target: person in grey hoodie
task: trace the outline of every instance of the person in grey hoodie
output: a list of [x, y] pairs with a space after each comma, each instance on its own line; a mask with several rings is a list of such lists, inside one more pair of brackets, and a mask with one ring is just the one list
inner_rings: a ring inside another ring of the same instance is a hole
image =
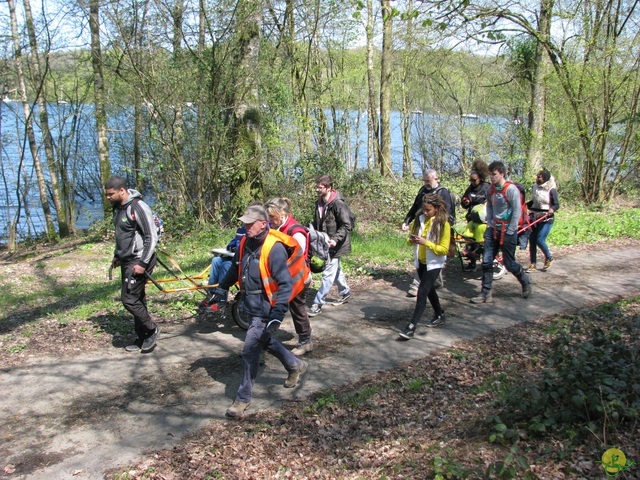
[[506, 179], [506, 167], [502, 162], [496, 161], [489, 165], [490, 176], [492, 187], [490, 195], [487, 201], [487, 228], [484, 235], [484, 247], [482, 263], [483, 272], [482, 281], [482, 288], [479, 295], [471, 299], [471, 303], [491, 303], [493, 299], [492, 295], [493, 263], [498, 251], [502, 251], [504, 264], [507, 270], [513, 274], [522, 286], [522, 298], [527, 298], [532, 294], [531, 281], [529, 276], [515, 258], [515, 253], [518, 240], [517, 235], [519, 221], [522, 211], [520, 191], [516, 185]]
[[121, 268], [121, 300], [125, 309], [133, 315], [137, 340], [131, 345], [126, 346], [125, 350], [131, 352], [148, 352], [153, 350], [156, 345], [159, 329], [152, 319], [147, 309], [145, 288], [148, 275], [152, 273], [156, 263], [157, 231], [150, 207], [143, 201], [140, 193], [134, 189], [128, 189], [124, 177], [112, 176], [105, 184], [105, 193], [113, 208], [113, 220], [115, 228], [115, 248], [112, 266]]

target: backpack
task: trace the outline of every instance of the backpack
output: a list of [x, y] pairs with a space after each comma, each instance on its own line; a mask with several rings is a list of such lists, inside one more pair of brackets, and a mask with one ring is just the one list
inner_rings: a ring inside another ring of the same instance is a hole
[[[353, 231], [355, 229], [356, 221], [356, 217], [355, 215], [349, 206], [343, 199], [339, 197], [331, 204], [335, 206], [338, 201], [342, 202], [348, 213], [349, 219], [350, 225], [351, 223], [351, 227], [350, 231]], [[334, 210], [334, 214], [337, 218], [337, 211]]]
[[[156, 214], [158, 213], [152, 210], [152, 216], [154, 223], [156, 227], [157, 239], [157, 243], [160, 244], [161, 237], [164, 232], [164, 227], [162, 219]], [[134, 209], [137, 204], [142, 200], [140, 197], [135, 197], [131, 202], [130, 207], [131, 215], [127, 215], [134, 223], [138, 223], [135, 217]]]
[[349, 206], [346, 202], [343, 202], [345, 205], [349, 214], [349, 217], [351, 225], [351, 230], [352, 232], [355, 228], [356, 222], [356, 217], [355, 215]]
[[[520, 193], [521, 215], [518, 221], [518, 227], [517, 231], [518, 237], [528, 240], [528, 238], [530, 231], [530, 222], [528, 210], [526, 203], [525, 196], [526, 195], [525, 190], [522, 184], [508, 180], [506, 180], [502, 188], [502, 192], [506, 192], [510, 185], [515, 185], [518, 189]], [[491, 190], [491, 197], [498, 191], [492, 183]], [[520, 247], [524, 249], [521, 242]]]
[[327, 236], [312, 227], [310, 229], [299, 224], [294, 224], [289, 227], [287, 234], [291, 236], [295, 233], [294, 229], [300, 229], [304, 230], [307, 236], [307, 249], [306, 253], [307, 263], [313, 273], [320, 273], [326, 269], [326, 264], [329, 259], [329, 246], [327, 242]]

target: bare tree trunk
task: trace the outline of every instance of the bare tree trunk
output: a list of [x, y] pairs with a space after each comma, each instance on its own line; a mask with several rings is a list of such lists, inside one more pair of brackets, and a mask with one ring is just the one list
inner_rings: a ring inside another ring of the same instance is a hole
[[411, 120], [410, 103], [407, 92], [406, 84], [411, 66], [412, 50], [413, 28], [413, 0], [409, 0], [407, 8], [407, 15], [405, 36], [405, 50], [403, 58], [402, 78], [401, 85], [402, 111], [402, 129], [403, 151], [403, 177], [408, 178], [412, 175], [413, 171], [411, 149]]
[[236, 27], [234, 66], [235, 86], [231, 103], [233, 107], [233, 116], [231, 120], [231, 156], [234, 160], [234, 177], [230, 185], [233, 208], [240, 212], [252, 199], [261, 197], [262, 184], [260, 172], [261, 160], [261, 120], [258, 105], [258, 61], [263, 4], [252, 0], [242, 0], [238, 2]]
[[[99, 0], [90, 0], [89, 6], [90, 10], [89, 15], [89, 23], [91, 35], [91, 55], [94, 79], [95, 113], [96, 127], [98, 146], [97, 144], [102, 188], [104, 188], [104, 184], [111, 174], [111, 168], [109, 156], [108, 138], [107, 131], [107, 119], [105, 107], [104, 79], [103, 74], [103, 63], [101, 51], [100, 36], [99, 11]], [[112, 211], [112, 206], [104, 194], [102, 197], [103, 204], [104, 218], [109, 218]]]
[[205, 0], [199, 0], [199, 6], [198, 13], [199, 17], [198, 42], [198, 52], [201, 53], [204, 51], [205, 43], [205, 33], [207, 25], [206, 24], [206, 4]]
[[49, 239], [54, 239], [56, 235], [55, 229], [47, 196], [45, 180], [38, 151], [38, 147], [33, 126], [32, 111], [27, 98], [25, 79], [22, 67], [22, 53], [15, 7], [13, 0], [7, 0], [9, 5], [16, 70], [16, 75], [18, 82], [19, 95], [22, 103], [25, 120], [26, 133], [32, 157], [37, 180], [41, 204], [45, 218], [45, 224], [46, 234]]
[[372, 0], [367, 0], [367, 17], [366, 36], [368, 99], [368, 164], [369, 168], [377, 167], [380, 149], [379, 140], [378, 98], [375, 78], [374, 73], [374, 46], [373, 42], [374, 24], [374, 20]]
[[139, 101], [136, 101], [134, 105], [134, 134], [133, 157], [133, 166], [134, 180], [136, 185], [140, 186], [141, 178], [142, 161], [141, 142], [143, 126], [142, 117], [142, 108]]
[[53, 140], [49, 125], [48, 114], [44, 91], [44, 77], [41, 72], [36, 33], [29, 0], [23, 0], [24, 4], [26, 24], [28, 33], [31, 53], [31, 69], [35, 86], [37, 90], [36, 97], [39, 108], [40, 126], [42, 133], [51, 186], [52, 197], [57, 214], [57, 220], [60, 237], [64, 238], [75, 233], [71, 231], [65, 208], [62, 204], [60, 192], [60, 185], [53, 144]]
[[391, 94], [391, 61], [393, 33], [393, 28], [392, 8], [389, 0], [381, 0], [383, 19], [383, 33], [381, 63], [380, 100], [380, 129], [381, 131], [379, 164], [381, 176], [386, 177], [392, 175], [391, 154], [390, 104]]
[[[525, 173], [528, 177], [539, 170], [543, 164], [543, 144], [546, 104], [546, 80], [547, 74], [550, 69], [550, 60], [544, 48], [539, 41], [536, 42], [535, 63], [535, 71], [532, 92], [530, 133], [531, 140], [527, 154], [527, 164], [525, 169]], [[554, 4], [554, 0], [541, 0], [540, 13], [538, 27], [539, 33], [547, 42], [550, 37], [550, 29], [552, 12]]]

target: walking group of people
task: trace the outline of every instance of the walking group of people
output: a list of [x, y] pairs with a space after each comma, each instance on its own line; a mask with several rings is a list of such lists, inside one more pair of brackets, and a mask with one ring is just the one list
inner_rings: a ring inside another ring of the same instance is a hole
[[[291, 201], [286, 198], [273, 198], [262, 204], [250, 204], [239, 219], [243, 223], [225, 249], [233, 253], [233, 258], [213, 257], [208, 285], [214, 285], [205, 301], [204, 305], [223, 304], [227, 301], [228, 290], [233, 284], [239, 283], [242, 306], [245, 312], [251, 319], [242, 351], [243, 375], [234, 401], [225, 414], [230, 417], [240, 417], [251, 402], [253, 386], [259, 370], [261, 352], [265, 350], [272, 354], [281, 362], [288, 374], [284, 384], [285, 388], [295, 388], [308, 365], [299, 357], [313, 350], [312, 333], [309, 318], [320, 314], [332, 285], [337, 284], [339, 297], [331, 303], [338, 305], [348, 302], [351, 296], [350, 289], [340, 265], [341, 257], [351, 252], [350, 232], [354, 228], [351, 211], [327, 174], [316, 178], [316, 191], [317, 197], [312, 228], [326, 235], [330, 257], [322, 273], [322, 282], [309, 311], [306, 306], [306, 298], [312, 279], [308, 263], [310, 238], [308, 229], [297, 222], [291, 211]], [[155, 347], [160, 330], [152, 320], [147, 310], [144, 286], [156, 263], [155, 251], [158, 241], [150, 208], [141, 199], [140, 193], [127, 187], [123, 177], [112, 177], [105, 184], [106, 195], [113, 205], [116, 243], [113, 266], [120, 266], [122, 282], [121, 299], [126, 309], [133, 315], [137, 340], [125, 350], [134, 351], [150, 352]], [[290, 352], [274, 336], [288, 310], [290, 310], [299, 342]]]
[[[525, 204], [529, 212], [525, 224], [529, 242], [530, 264], [527, 270], [518, 264], [515, 257], [519, 230], [522, 224], [523, 212], [522, 194], [518, 186], [506, 178], [506, 166], [497, 160], [488, 165], [481, 161], [475, 161], [469, 179], [470, 183], [462, 197], [461, 204], [467, 210], [466, 219], [469, 223], [463, 235], [475, 241], [475, 246], [466, 252], [470, 269], [475, 269], [478, 252], [482, 252], [482, 281], [480, 294], [470, 299], [473, 304], [493, 302], [492, 289], [494, 260], [500, 251], [506, 268], [521, 284], [523, 298], [528, 298], [532, 293], [531, 279], [528, 273], [536, 270], [537, 248], [541, 250], [545, 257], [543, 271], [548, 271], [553, 261], [553, 256], [546, 243], [546, 239], [553, 225], [554, 213], [560, 207], [555, 180], [547, 168], [542, 168], [537, 174], [530, 201]], [[401, 227], [403, 231], [410, 231], [408, 242], [415, 246], [415, 261], [418, 283], [411, 286], [407, 295], [417, 297], [413, 315], [406, 327], [400, 334], [401, 339], [412, 339], [425, 310], [427, 299], [435, 312], [427, 327], [435, 327], [444, 325], [446, 318], [437, 293], [437, 281], [456, 238], [451, 237], [455, 220], [455, 206], [450, 192], [438, 183], [437, 172], [428, 169], [424, 175], [424, 183]]]
[[[327, 174], [315, 178], [316, 198], [312, 228], [326, 235], [330, 255], [311, 307], [307, 309], [306, 298], [312, 280], [308, 262], [310, 241], [309, 230], [297, 222], [291, 211], [291, 201], [286, 198], [273, 198], [262, 204], [250, 204], [240, 218], [242, 225], [227, 246], [233, 257], [213, 257], [208, 285], [218, 285], [210, 290], [204, 305], [225, 304], [230, 286], [239, 283], [243, 311], [251, 317], [242, 352], [243, 375], [234, 401], [225, 414], [230, 417], [240, 417], [251, 402], [253, 386], [259, 370], [261, 351], [266, 350], [280, 361], [288, 374], [284, 388], [295, 388], [308, 366], [300, 357], [313, 350], [312, 331], [309, 318], [320, 314], [333, 285], [337, 285], [339, 297], [331, 304], [340, 305], [350, 300], [351, 292], [340, 264], [341, 257], [351, 252], [350, 233], [354, 226], [351, 211]], [[129, 189], [123, 177], [111, 177], [105, 184], [106, 196], [113, 205], [116, 245], [112, 266], [121, 268], [121, 301], [134, 318], [136, 341], [124, 348], [130, 352], [154, 350], [160, 330], [148, 313], [145, 295], [145, 285], [155, 266], [158, 238], [151, 210], [135, 189]], [[426, 170], [423, 184], [400, 229], [409, 232], [408, 243], [413, 246], [416, 278], [408, 294], [416, 297], [416, 306], [408, 325], [399, 335], [404, 339], [412, 338], [429, 302], [435, 312], [428, 327], [441, 326], [447, 321], [436, 290], [441, 282], [441, 273], [453, 241], [452, 234], [455, 223], [455, 201], [450, 192], [439, 184], [436, 170]], [[505, 165], [494, 161], [488, 167], [477, 164], [470, 176], [470, 184], [461, 202], [467, 210], [467, 220], [478, 205], [486, 205], [486, 216], [477, 222], [484, 240], [482, 289], [479, 295], [470, 300], [474, 303], [492, 302], [492, 265], [495, 256], [501, 249], [506, 267], [521, 282], [523, 298], [531, 295], [531, 281], [526, 271], [515, 260], [518, 223], [521, 213], [520, 191], [505, 176]], [[531, 235], [531, 270], [536, 268], [536, 251], [539, 246], [545, 256], [544, 270], [554, 261], [545, 241], [553, 222], [553, 214], [559, 207], [555, 181], [545, 168], [537, 176], [529, 209], [541, 221]], [[299, 343], [291, 350], [286, 349], [274, 336], [287, 311], [291, 313]]]

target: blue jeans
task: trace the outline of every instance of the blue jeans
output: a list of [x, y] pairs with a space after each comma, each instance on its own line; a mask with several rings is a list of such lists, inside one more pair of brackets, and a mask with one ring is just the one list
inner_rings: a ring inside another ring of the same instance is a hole
[[224, 277], [232, 264], [232, 259], [215, 256], [212, 260], [211, 264], [209, 281], [208, 284], [211, 285], [217, 285]]
[[533, 231], [532, 231], [529, 239], [530, 245], [530, 258], [531, 264], [536, 264], [537, 258], [537, 248], [538, 246], [544, 255], [546, 260], [554, 259], [547, 245], [546, 240], [553, 226], [553, 222], [548, 223], [544, 222], [533, 226]]
[[302, 366], [302, 362], [281, 344], [270, 335], [265, 332], [267, 324], [262, 317], [252, 317], [250, 326], [247, 331], [244, 346], [242, 351], [243, 367], [243, 376], [235, 399], [242, 402], [250, 402], [252, 397], [252, 389], [259, 370], [260, 354], [263, 349], [265, 349], [279, 360], [288, 372], [296, 371]]
[[518, 241], [517, 234], [508, 235], [504, 235], [503, 245], [500, 245], [500, 232], [498, 232], [497, 238], [494, 239], [494, 227], [488, 227], [484, 235], [484, 249], [482, 263], [483, 272], [482, 281], [482, 292], [487, 293], [491, 290], [493, 278], [493, 262], [497, 254], [501, 249], [503, 256], [503, 262], [507, 270], [513, 274], [522, 285], [530, 283], [529, 277], [515, 259], [515, 254]]
[[322, 274], [322, 283], [313, 302], [315, 304], [322, 305], [326, 302], [326, 298], [334, 282], [338, 287], [338, 292], [341, 296], [350, 293], [350, 288], [346, 282], [346, 278], [340, 266], [340, 258], [331, 258]]

